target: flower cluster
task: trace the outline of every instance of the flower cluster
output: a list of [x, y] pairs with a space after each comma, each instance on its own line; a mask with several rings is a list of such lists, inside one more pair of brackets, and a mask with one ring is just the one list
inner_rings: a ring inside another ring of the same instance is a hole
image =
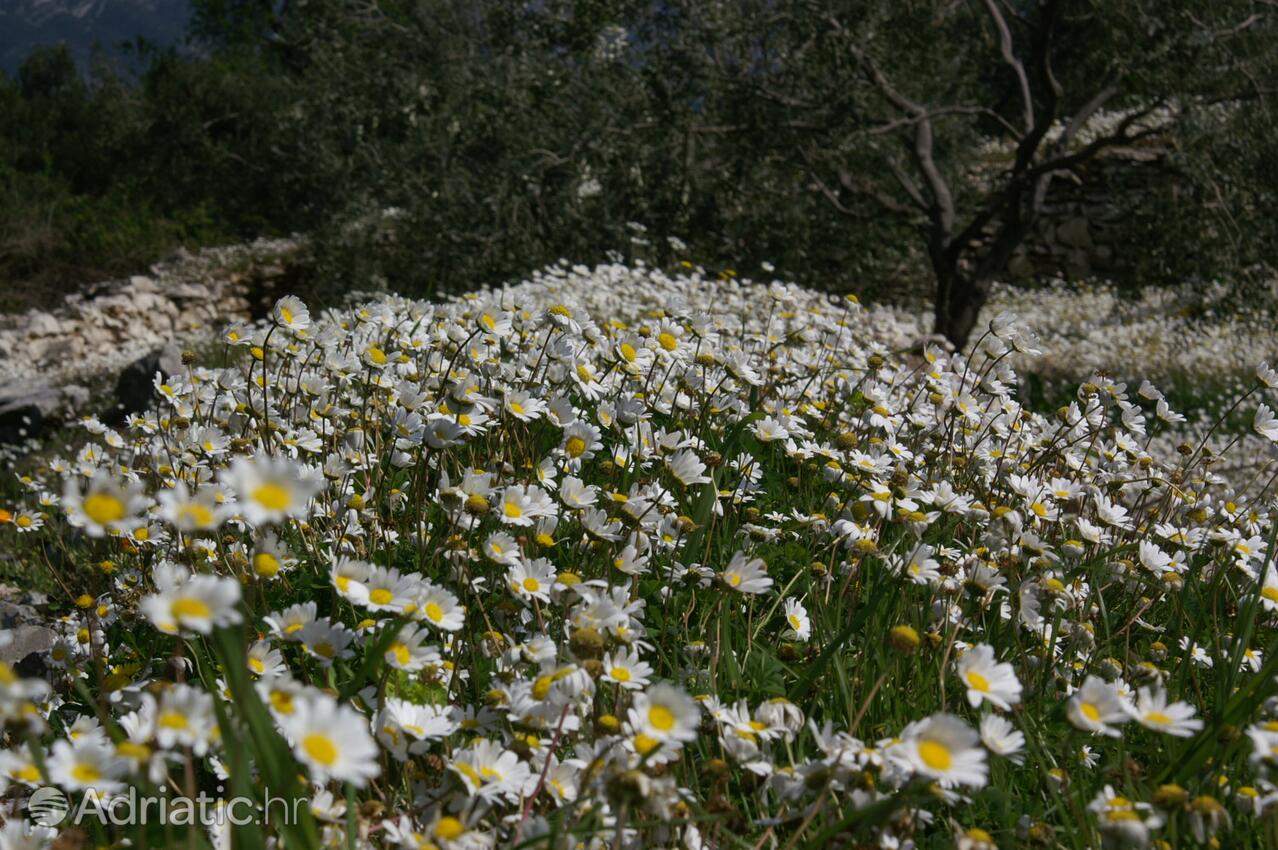
[[[0, 664], [0, 782], [14, 799], [40, 784], [108, 799], [131, 787], [250, 789], [305, 781], [310, 805], [295, 834], [259, 826], [276, 846], [435, 848], [798, 846], [821, 841], [887, 847], [1037, 843], [1147, 845], [1163, 830], [1243, 841], [1278, 796], [1278, 706], [1268, 650], [1278, 604], [1269, 480], [1243, 490], [1217, 472], [1205, 442], [1163, 450], [1155, 440], [1177, 417], [1161, 391], [1093, 376], [1059, 412], [1037, 413], [1017, 401], [1014, 363], [1040, 346], [1014, 317], [996, 316], [968, 356], [888, 348], [879, 312], [796, 287], [606, 266], [549, 269], [520, 284], [432, 304], [393, 296], [318, 316], [289, 296], [262, 323], [225, 329], [228, 365], [156, 381], [159, 407], [116, 428], [91, 418], [83, 446], [22, 478], [27, 497], [0, 528], [59, 590], [53, 649], [39, 657], [47, 677]], [[1259, 440], [1275, 440], [1276, 374], [1261, 366], [1241, 402]], [[0, 832], [0, 846], [48, 846], [55, 833], [16, 816]], [[228, 847], [234, 830], [217, 824], [206, 837]]]

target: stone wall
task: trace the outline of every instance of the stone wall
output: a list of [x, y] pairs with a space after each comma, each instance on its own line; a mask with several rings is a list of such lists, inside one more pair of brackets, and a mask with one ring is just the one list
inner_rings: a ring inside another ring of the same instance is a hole
[[6, 367], [0, 378], [0, 442], [14, 442], [36, 434], [46, 423], [75, 415], [94, 393], [89, 388], [114, 387], [121, 372], [141, 361], [160, 361], [157, 352], [176, 342], [187, 346], [232, 321], [251, 319], [272, 299], [290, 273], [301, 244], [296, 240], [260, 240], [240, 245], [181, 252], [152, 267], [149, 274], [97, 283], [69, 296], [55, 309], [0, 315], [0, 360]]
[[1135, 147], [1113, 148], [1069, 173], [1055, 176], [1045, 202], [1043, 213], [1033, 233], [1014, 255], [1008, 266], [1009, 277], [1016, 281], [1055, 279], [1077, 280], [1123, 276], [1126, 256], [1130, 255], [1130, 232], [1126, 226], [1133, 212], [1151, 197], [1157, 185], [1178, 179], [1168, 163], [1170, 148], [1155, 142]]

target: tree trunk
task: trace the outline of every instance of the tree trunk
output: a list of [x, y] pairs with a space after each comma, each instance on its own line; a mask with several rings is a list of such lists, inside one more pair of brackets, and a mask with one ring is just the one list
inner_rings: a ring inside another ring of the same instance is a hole
[[934, 332], [943, 335], [960, 351], [964, 349], [978, 320], [980, 312], [989, 296], [993, 280], [984, 275], [965, 275], [956, 269], [937, 273], [937, 297], [935, 303]]

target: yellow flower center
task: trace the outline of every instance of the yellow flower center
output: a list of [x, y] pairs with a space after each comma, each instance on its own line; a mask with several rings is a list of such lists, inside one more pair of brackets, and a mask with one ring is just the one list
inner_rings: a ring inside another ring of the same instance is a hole
[[330, 738], [322, 734], [312, 733], [304, 738], [302, 742], [303, 749], [310, 759], [327, 767], [332, 765], [336, 762], [338, 753], [336, 746]]
[[678, 340], [674, 335], [668, 332], [663, 332], [658, 335], [658, 341], [662, 348], [668, 351], [674, 351], [678, 345]]
[[73, 778], [80, 783], [88, 784], [96, 782], [102, 778], [102, 774], [96, 765], [85, 763], [75, 765], [71, 772]]
[[175, 730], [184, 730], [189, 728], [189, 723], [185, 715], [176, 711], [168, 711], [161, 714], [157, 719], [157, 723], [160, 727]]
[[198, 599], [190, 597], [183, 597], [174, 600], [171, 606], [171, 615], [176, 619], [207, 619], [211, 613], [210, 607], [204, 602]]
[[411, 653], [409, 647], [405, 644], [401, 642], [397, 642], [391, 646], [391, 651], [397, 662], [400, 666], [407, 666], [411, 660]]
[[196, 525], [202, 527], [211, 526], [214, 522], [214, 514], [207, 506], [197, 503], [191, 503], [182, 507], [180, 514], [184, 518], [188, 519]]
[[631, 679], [631, 675], [628, 669], [621, 667], [615, 667], [611, 669], [610, 674], [613, 679], [619, 682], [629, 682]]
[[1080, 710], [1087, 719], [1093, 722], [1099, 722], [1100, 718], [1100, 713], [1094, 704], [1084, 702], [1080, 706]]
[[968, 683], [972, 688], [983, 693], [987, 693], [990, 690], [988, 680], [982, 675], [975, 671], [969, 671], [966, 675]]
[[385, 588], [374, 588], [369, 594], [370, 601], [378, 605], [387, 605], [393, 600], [393, 593], [389, 590]]
[[465, 831], [465, 827], [459, 819], [449, 816], [444, 816], [438, 821], [434, 829], [434, 833], [437, 838], [448, 841], [454, 840], [461, 836]]
[[288, 508], [291, 502], [289, 490], [285, 487], [276, 483], [265, 483], [260, 485], [252, 491], [251, 498], [260, 505], [272, 511], [282, 511]]
[[633, 742], [636, 752], [641, 755], [645, 755], [657, 748], [660, 742], [656, 739], [643, 733], [640, 733], [634, 736]]
[[527, 577], [522, 581], [523, 588], [530, 593], [535, 593], [539, 591], [541, 587], [540, 583], [535, 577]]
[[119, 498], [107, 493], [95, 493], [84, 499], [82, 507], [84, 512], [91, 520], [99, 525], [103, 525], [120, 520], [125, 516], [125, 505]]
[[259, 576], [266, 578], [270, 578], [275, 576], [279, 572], [280, 566], [279, 560], [273, 555], [269, 553], [263, 552], [255, 555], [253, 559], [253, 566], [255, 573]]
[[648, 712], [648, 722], [656, 729], [663, 732], [668, 732], [674, 728], [675, 722], [675, 715], [668, 707], [661, 705], [653, 705]]
[[426, 603], [424, 610], [427, 618], [436, 623], [441, 622], [445, 615], [442, 607], [437, 603], [432, 601]]
[[953, 760], [951, 751], [943, 743], [930, 739], [923, 739], [918, 746], [918, 753], [920, 758], [926, 766], [933, 770], [944, 771], [950, 768]]
[[587, 447], [586, 441], [582, 438], [577, 436], [573, 436], [568, 439], [565, 444], [565, 453], [571, 458], [576, 458], [581, 456], [585, 451]]

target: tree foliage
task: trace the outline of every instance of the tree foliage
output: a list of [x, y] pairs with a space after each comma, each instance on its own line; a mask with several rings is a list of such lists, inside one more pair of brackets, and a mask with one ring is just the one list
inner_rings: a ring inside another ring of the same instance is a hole
[[[1141, 284], [1208, 276], [1255, 280], [1274, 264], [1266, 233], [1275, 213], [1269, 80], [1275, 79], [1274, 8], [1261, 0], [1227, 0], [1209, 5], [1141, 0], [863, 0], [830, 3], [811, 0], [545, 0], [529, 4], [438, 0], [195, 0], [191, 52], [151, 51], [141, 78], [129, 84], [104, 71], [85, 81], [57, 51], [39, 53], [1, 87], [0, 172], [7, 180], [44, 180], [77, 198], [118, 198], [164, 223], [155, 230], [181, 242], [294, 230], [314, 235], [316, 278], [334, 289], [384, 281], [420, 293], [510, 279], [559, 258], [588, 263], [615, 253], [664, 265], [684, 260], [760, 275], [769, 263], [809, 285], [913, 297], [936, 293], [937, 331], [963, 342], [993, 282], [1005, 278], [1008, 260], [1034, 232], [1053, 186], [1085, 180], [1088, 160], [1155, 135], [1167, 150], [1162, 179], [1123, 217], [1142, 250], [1116, 273]], [[5, 253], [2, 274], [27, 273]]]

